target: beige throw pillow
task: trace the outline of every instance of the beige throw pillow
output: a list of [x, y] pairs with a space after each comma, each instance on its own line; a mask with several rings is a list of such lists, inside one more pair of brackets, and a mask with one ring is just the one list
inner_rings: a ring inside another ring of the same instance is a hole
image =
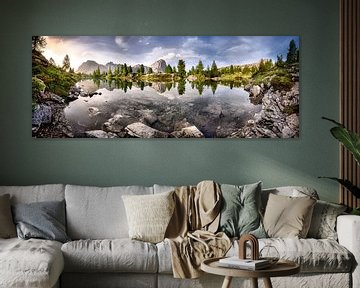
[[269, 237], [288, 238], [298, 237], [301, 238], [306, 238], [310, 225], [312, 214], [316, 200], [310, 197], [295, 197], [281, 196], [273, 194], [269, 194], [269, 199], [267, 204], [263, 221], [264, 227]]
[[173, 196], [174, 191], [164, 193], [151, 195], [126, 195], [122, 196], [126, 212], [129, 229], [129, 238], [154, 243], [161, 242], [164, 238], [167, 227], [174, 211], [175, 203]]
[[5, 194], [5, 195], [0, 196], [0, 238], [12, 238], [17, 236], [16, 231], [15, 224], [14, 224], [12, 215], [11, 210], [10, 198], [9, 194]]

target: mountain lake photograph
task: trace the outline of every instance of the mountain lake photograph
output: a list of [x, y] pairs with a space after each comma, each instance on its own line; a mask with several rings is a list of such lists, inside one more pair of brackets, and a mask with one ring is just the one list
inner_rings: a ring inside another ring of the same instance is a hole
[[299, 68], [300, 40], [299, 36], [32, 36], [32, 138], [285, 138], [299, 138]]

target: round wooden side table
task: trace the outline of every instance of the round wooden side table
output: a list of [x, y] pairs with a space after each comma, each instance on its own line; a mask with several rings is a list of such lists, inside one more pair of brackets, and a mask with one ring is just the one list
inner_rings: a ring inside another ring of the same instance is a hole
[[233, 268], [224, 267], [220, 266], [218, 260], [222, 258], [211, 258], [203, 261], [201, 265], [201, 270], [211, 274], [221, 275], [225, 277], [222, 288], [229, 288], [233, 277], [250, 278], [252, 279], [253, 287], [258, 288], [258, 278], [263, 278], [264, 282], [266, 288], [272, 288], [270, 277], [274, 277], [287, 276], [299, 273], [300, 271], [300, 266], [294, 262], [286, 260], [280, 260], [275, 264], [268, 268], [259, 270], [249, 270]]

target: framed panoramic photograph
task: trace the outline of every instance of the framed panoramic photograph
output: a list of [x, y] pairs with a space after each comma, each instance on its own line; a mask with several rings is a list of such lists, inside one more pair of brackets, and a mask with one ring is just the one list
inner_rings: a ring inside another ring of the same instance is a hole
[[299, 36], [32, 36], [32, 137], [37, 138], [284, 138], [299, 138], [299, 53]]

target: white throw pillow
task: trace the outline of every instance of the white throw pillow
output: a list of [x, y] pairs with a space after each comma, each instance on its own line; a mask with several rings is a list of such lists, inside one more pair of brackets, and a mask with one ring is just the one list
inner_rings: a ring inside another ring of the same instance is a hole
[[173, 196], [174, 191], [152, 195], [126, 195], [122, 196], [126, 212], [129, 229], [129, 238], [154, 243], [161, 242], [164, 238], [165, 233], [173, 213], [175, 205], [175, 202]]

